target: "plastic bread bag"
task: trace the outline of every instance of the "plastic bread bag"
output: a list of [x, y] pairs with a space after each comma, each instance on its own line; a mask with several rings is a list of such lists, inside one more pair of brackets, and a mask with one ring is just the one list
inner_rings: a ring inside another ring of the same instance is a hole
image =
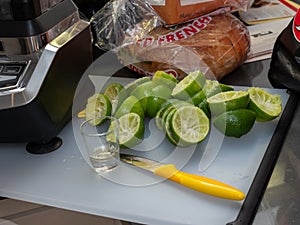
[[[161, 26], [154, 29], [142, 38], [137, 40], [133, 43], [130, 36], [128, 43], [124, 38], [124, 45], [119, 50], [117, 54], [121, 62], [132, 70], [144, 76], [150, 76], [158, 70], [162, 70], [174, 74], [178, 79], [182, 79], [188, 71], [192, 71], [199, 69], [208, 77], [219, 80], [235, 69], [245, 61], [250, 48], [250, 39], [248, 29], [243, 23], [230, 13], [200, 17], [194, 20], [171, 29]], [[127, 66], [127, 62], [133, 61], [133, 58], [135, 62]], [[183, 70], [177, 68], [185, 68]]]
[[300, 93], [300, 10], [298, 10], [295, 16], [291, 21], [287, 27], [283, 30], [276, 40], [272, 54], [271, 62], [270, 67], [268, 74], [269, 80], [273, 87], [278, 88], [286, 88], [293, 91]]
[[213, 12], [217, 10], [223, 10], [232, 12], [239, 11], [245, 11], [252, 5], [252, 0], [147, 0], [157, 13], [164, 21], [168, 25], [173, 25], [183, 23], [193, 19]]
[[137, 36], [142, 36], [146, 33], [150, 32], [154, 28], [164, 23], [149, 4], [143, 0], [112, 0], [107, 2], [104, 7], [94, 14], [90, 20], [91, 25], [95, 44], [98, 47], [102, 50], [106, 51], [114, 49], [122, 45], [125, 36], [132, 36], [134, 39]]

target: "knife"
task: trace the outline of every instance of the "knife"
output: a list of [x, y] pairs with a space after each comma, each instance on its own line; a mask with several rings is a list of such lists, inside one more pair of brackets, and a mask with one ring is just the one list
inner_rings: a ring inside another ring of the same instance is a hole
[[161, 177], [166, 178], [170, 180], [197, 191], [213, 196], [226, 199], [233, 200], [243, 200], [245, 197], [244, 193], [237, 189], [233, 187], [218, 181], [205, 177], [180, 171], [172, 164], [165, 164], [149, 159], [137, 156], [126, 154], [120, 154], [120, 160], [128, 164], [144, 169], [153, 173]]

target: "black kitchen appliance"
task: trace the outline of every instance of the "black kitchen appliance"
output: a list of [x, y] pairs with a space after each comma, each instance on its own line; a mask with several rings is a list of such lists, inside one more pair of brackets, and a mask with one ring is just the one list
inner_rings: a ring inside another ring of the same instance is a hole
[[0, 142], [28, 142], [26, 149], [33, 153], [44, 153], [56, 150], [61, 144], [61, 140], [56, 136], [71, 118], [71, 113], [74, 94], [78, 83], [87, 67], [92, 63], [92, 36], [89, 22], [80, 19], [78, 8], [72, 0], [1, 0], [0, 5]]

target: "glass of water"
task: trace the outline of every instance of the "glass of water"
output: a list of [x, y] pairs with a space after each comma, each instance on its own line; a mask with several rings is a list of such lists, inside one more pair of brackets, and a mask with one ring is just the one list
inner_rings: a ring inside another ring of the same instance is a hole
[[[120, 158], [119, 147], [119, 123], [117, 118], [109, 116], [99, 117], [90, 119], [83, 122], [80, 127], [80, 131], [84, 141], [85, 145], [87, 151], [89, 156], [90, 162], [94, 169], [98, 173], [107, 172], [112, 170], [118, 166]], [[94, 120], [101, 121], [99, 125], [95, 126], [94, 124]]]

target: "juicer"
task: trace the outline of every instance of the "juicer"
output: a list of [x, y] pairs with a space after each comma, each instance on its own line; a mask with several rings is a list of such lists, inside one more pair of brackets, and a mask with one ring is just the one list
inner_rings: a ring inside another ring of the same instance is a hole
[[58, 135], [71, 118], [71, 113], [74, 94], [78, 83], [87, 67], [91, 64], [93, 59], [92, 50], [92, 36], [89, 22], [81, 19], [77, 6], [72, 0], [1, 0], [0, 5], [0, 142], [24, 142], [28, 151], [32, 153], [46, 153], [56, 149], [63, 143]]

